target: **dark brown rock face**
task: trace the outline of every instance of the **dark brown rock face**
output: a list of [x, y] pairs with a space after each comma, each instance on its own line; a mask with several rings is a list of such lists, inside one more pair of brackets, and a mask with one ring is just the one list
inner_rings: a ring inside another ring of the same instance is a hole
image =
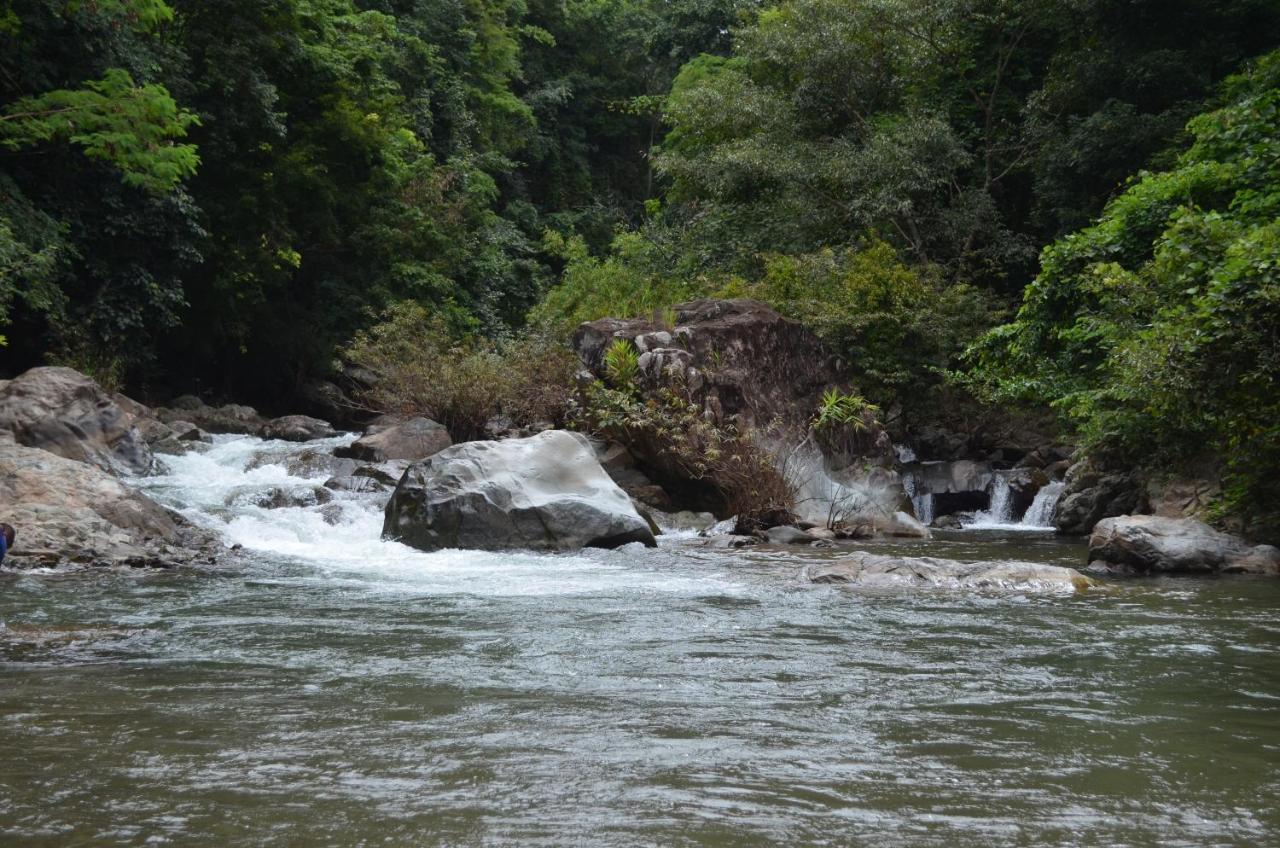
[[1135, 472], [1121, 473], [1105, 473], [1084, 462], [1070, 468], [1066, 478], [1067, 486], [1054, 514], [1053, 523], [1060, 533], [1071, 535], [1088, 535], [1099, 521], [1105, 518], [1146, 512], [1148, 508], [1146, 486], [1140, 474]]
[[691, 392], [709, 412], [724, 421], [736, 415], [743, 424], [764, 426], [776, 419], [792, 424], [805, 423], [812, 415], [825, 388], [849, 385], [849, 370], [810, 330], [758, 301], [701, 299], [675, 306], [676, 325], [666, 330], [647, 320], [602, 319], [581, 325], [575, 333], [574, 346], [585, 367], [597, 375], [602, 374], [605, 352], [616, 339], [632, 341], [640, 353], [641, 380], [652, 386], [669, 377], [683, 378]]

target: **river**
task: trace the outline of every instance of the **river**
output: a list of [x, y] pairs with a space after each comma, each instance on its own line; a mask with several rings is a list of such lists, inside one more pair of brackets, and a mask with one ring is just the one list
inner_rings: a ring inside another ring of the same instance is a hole
[[[344, 494], [333, 508], [260, 509], [241, 497], [265, 486], [306, 484], [277, 463], [244, 470], [265, 448], [283, 457], [301, 448], [221, 436], [210, 453], [173, 459], [171, 475], [142, 481], [153, 494], [244, 547], [216, 568], [198, 571], [0, 574], [0, 838], [4, 845], [469, 845], [734, 846], [761, 845], [1260, 845], [1280, 842], [1280, 581], [1253, 578], [1123, 581], [1080, 595], [859, 593], [800, 581], [800, 566], [830, 552], [771, 549], [713, 551], [670, 537], [655, 551], [636, 548], [554, 556], [468, 552], [420, 553], [380, 539], [377, 499]], [[926, 542], [883, 543], [878, 548], [975, 559], [1022, 558], [1080, 566], [1085, 549], [1046, 534], [957, 531]]]

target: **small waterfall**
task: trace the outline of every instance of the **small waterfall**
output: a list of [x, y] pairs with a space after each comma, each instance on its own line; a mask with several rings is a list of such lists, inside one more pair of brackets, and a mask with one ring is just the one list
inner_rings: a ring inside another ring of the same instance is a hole
[[[910, 497], [917, 520], [926, 526], [930, 526], [934, 518], [934, 495], [930, 492], [919, 492], [919, 483], [914, 473], [907, 471], [902, 474], [902, 482], [905, 493]], [[904, 450], [910, 452], [910, 448], [902, 448]]]
[[917, 455], [911, 447], [904, 445], [893, 444], [893, 449], [895, 453], [897, 461], [901, 464], [908, 464], [917, 462]]
[[1010, 485], [1008, 472], [996, 472], [993, 476], [990, 486], [990, 502], [987, 510], [978, 512], [970, 526], [986, 525], [991, 526], [1008, 525], [1014, 523], [1012, 489]]
[[1057, 504], [1065, 488], [1065, 482], [1053, 482], [1041, 489], [1036, 495], [1021, 522], [1024, 526], [1048, 529], [1052, 529], [1052, 518]]

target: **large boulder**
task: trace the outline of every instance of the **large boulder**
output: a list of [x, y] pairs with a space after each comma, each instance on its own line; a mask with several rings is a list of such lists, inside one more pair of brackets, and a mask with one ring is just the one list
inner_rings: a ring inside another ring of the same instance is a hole
[[4, 563], [10, 567], [56, 566], [69, 564], [94, 565], [172, 566], [210, 558], [216, 549], [214, 536], [195, 527], [97, 467], [34, 448], [15, 445], [0, 445], [0, 517], [17, 529], [17, 542]]
[[135, 426], [145, 407], [136, 404], [133, 414], [90, 378], [72, 369], [63, 367], [38, 367], [30, 370], [0, 387], [0, 431], [9, 432], [17, 444], [45, 450], [65, 458], [91, 464], [114, 474], [143, 475], [153, 470], [154, 458], [148, 444]]
[[859, 552], [832, 562], [806, 569], [805, 576], [810, 582], [853, 585], [862, 588], [887, 589], [968, 589], [1006, 591], [1071, 592], [1083, 591], [1094, 584], [1093, 580], [1073, 569], [1032, 562], [1009, 561], [989, 562], [966, 562], [928, 557], [897, 557]]
[[346, 447], [335, 450], [335, 455], [368, 462], [384, 462], [394, 460], [418, 461], [429, 457], [451, 445], [452, 441], [446, 428], [437, 422], [421, 417], [415, 417], [407, 420], [372, 424], [361, 438]]
[[824, 388], [849, 384], [851, 375], [843, 362], [805, 325], [784, 317], [764, 303], [748, 299], [729, 300], [702, 299], [674, 306], [675, 325], [666, 329], [646, 320], [603, 319], [583, 324], [575, 332], [573, 345], [585, 367], [597, 375], [604, 374], [604, 355], [616, 340], [632, 341], [639, 353], [642, 380], [654, 385], [672, 377], [680, 377], [709, 414], [725, 420], [735, 415], [744, 424], [766, 425], [775, 420], [805, 425], [816, 409]]
[[584, 547], [615, 547], [632, 542], [655, 546], [654, 535], [627, 495], [603, 471], [588, 441], [580, 435], [554, 429], [525, 439], [468, 442], [448, 448], [407, 468], [385, 510], [383, 536], [425, 550], [448, 548], [487, 549], [575, 550]]
[[261, 438], [297, 442], [303, 442], [333, 437], [338, 433], [328, 421], [303, 415], [289, 415], [267, 421], [259, 430], [258, 434]]
[[169, 408], [157, 408], [156, 414], [162, 422], [169, 423], [176, 421], [187, 422], [208, 433], [221, 434], [257, 434], [267, 422], [253, 407], [235, 404], [228, 404], [221, 406], [210, 406], [194, 396], [183, 396], [174, 400]]
[[1137, 472], [1119, 473], [1101, 471], [1086, 461], [1071, 467], [1066, 476], [1067, 484], [1054, 512], [1053, 523], [1058, 532], [1068, 535], [1088, 535], [1099, 521], [1105, 518], [1146, 512], [1149, 508], [1145, 482]]
[[1123, 516], [1103, 519], [1097, 523], [1089, 540], [1091, 568], [1110, 571], [1145, 573], [1247, 573], [1280, 574], [1280, 549], [1267, 545], [1255, 546], [1238, 537], [1218, 531], [1195, 519], [1154, 516]]

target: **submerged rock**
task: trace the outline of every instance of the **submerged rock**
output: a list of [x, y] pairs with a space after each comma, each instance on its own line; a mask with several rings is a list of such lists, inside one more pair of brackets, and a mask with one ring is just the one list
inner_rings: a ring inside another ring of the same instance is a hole
[[18, 529], [17, 543], [5, 561], [5, 566], [32, 567], [70, 564], [93, 565], [172, 566], [210, 557], [216, 548], [215, 538], [98, 468], [39, 449], [13, 445], [0, 445], [0, 515]]
[[763, 535], [770, 544], [807, 544], [817, 541], [819, 537], [793, 526], [778, 526], [763, 531]]
[[605, 474], [587, 440], [579, 434], [553, 430], [523, 439], [471, 442], [450, 447], [408, 468], [386, 507], [383, 535], [421, 549], [459, 548], [497, 550], [516, 548], [559, 551], [591, 547], [615, 547], [636, 541], [654, 547], [654, 535], [624, 492]]
[[[115, 474], [142, 475], [153, 471], [154, 458], [150, 447], [135, 426], [136, 416], [119, 403], [92, 379], [72, 369], [63, 367], [38, 367], [30, 370], [0, 387], [0, 431], [10, 432], [16, 444], [41, 449], [68, 459], [86, 463]], [[128, 407], [140, 412], [146, 408], [129, 400]]]
[[382, 462], [392, 460], [418, 461], [429, 457], [453, 444], [448, 432], [443, 425], [426, 418], [416, 417], [401, 422], [371, 425], [362, 437], [350, 445], [334, 452], [338, 456], [369, 462]]
[[1073, 569], [1032, 562], [1010, 561], [988, 562], [968, 562], [928, 557], [896, 557], [859, 552], [830, 563], [807, 568], [803, 574], [810, 582], [854, 585], [866, 588], [918, 588], [1077, 592], [1095, 585], [1095, 581]]
[[1104, 519], [1096, 525], [1090, 538], [1090, 567], [1100, 570], [1147, 573], [1245, 573], [1280, 574], [1280, 549], [1267, 545], [1254, 546], [1243, 539], [1218, 531], [1195, 519], [1152, 516], [1124, 516]]

